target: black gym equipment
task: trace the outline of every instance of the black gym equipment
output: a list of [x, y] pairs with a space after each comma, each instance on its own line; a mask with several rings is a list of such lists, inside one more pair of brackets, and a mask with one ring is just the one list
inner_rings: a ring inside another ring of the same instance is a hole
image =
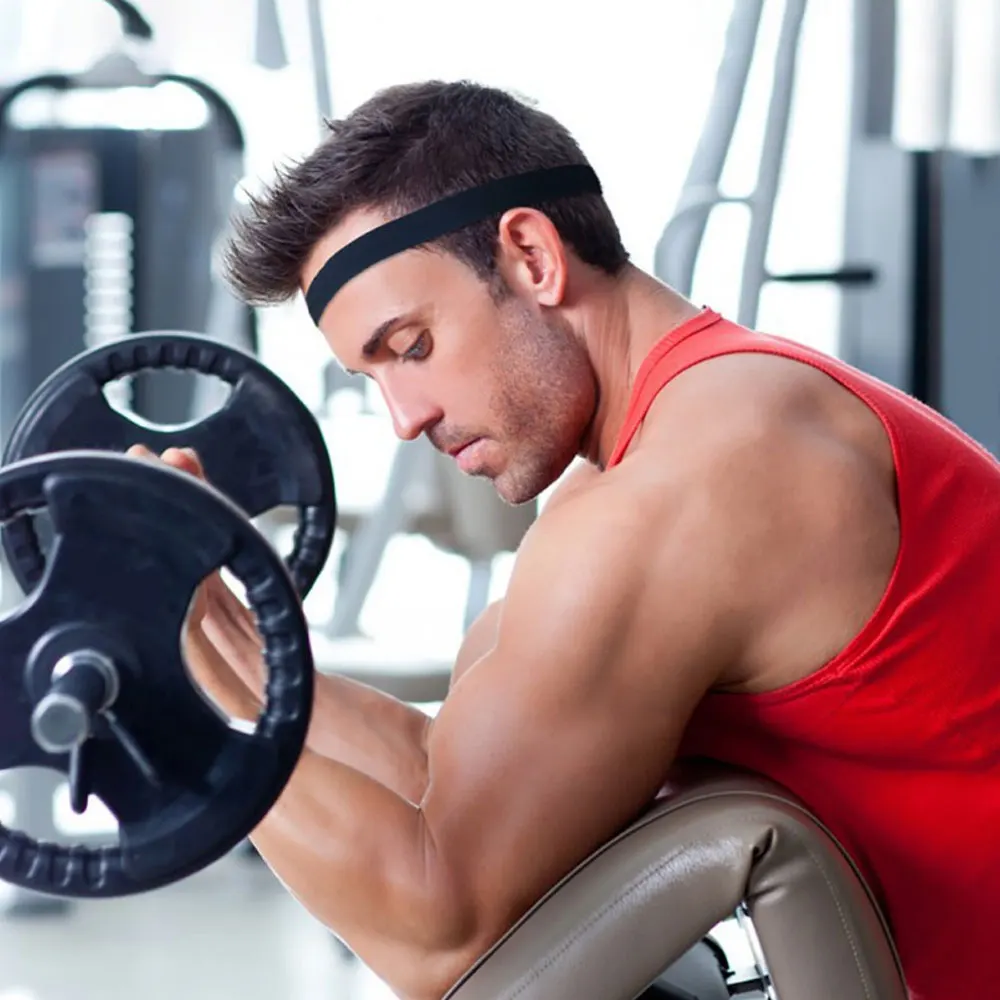
[[[125, 0], [105, 0], [120, 14], [126, 42], [78, 74], [48, 73], [25, 79], [0, 92], [0, 281], [5, 289], [0, 304], [3, 350], [0, 362], [0, 440], [5, 440], [17, 412], [44, 376], [82, 350], [143, 329], [191, 329], [252, 351], [257, 346], [254, 312], [235, 299], [212, 264], [233, 212], [235, 190], [244, 173], [244, 137], [237, 115], [220, 93], [202, 80], [182, 74], [154, 71], [139, 64], [153, 33], [147, 20]], [[121, 94], [136, 87], [145, 101], [161, 84], [180, 89], [204, 114], [180, 127], [95, 117], [69, 125], [42, 106], [34, 116], [27, 113], [40, 94], [58, 100], [74, 92], [100, 95], [99, 108], [113, 108]], [[189, 384], [137, 378], [131, 386], [135, 411], [152, 420], [171, 423], [186, 419], [198, 404]]]
[[[33, 393], [18, 418], [3, 454], [5, 464], [52, 453], [82, 449], [121, 452], [138, 443], [160, 454], [169, 447], [193, 448], [201, 458], [208, 481], [241, 508], [246, 517], [255, 517], [284, 504], [298, 508], [298, 526], [285, 564], [301, 597], [313, 586], [330, 552], [338, 518], [331, 461], [320, 428], [305, 404], [276, 374], [247, 353], [196, 335], [169, 332], [137, 335], [82, 353], [53, 372]], [[163, 369], [187, 370], [218, 377], [233, 388], [222, 407], [201, 420], [167, 428], [136, 421], [111, 406], [103, 390], [107, 384], [123, 376]], [[25, 514], [8, 520], [1, 537], [14, 577], [26, 592], [37, 586], [45, 571], [46, 559], [35, 518]]]
[[[194, 874], [233, 848], [264, 818], [290, 776], [302, 751], [311, 713], [313, 668], [305, 619], [293, 582], [272, 547], [231, 501], [213, 488], [171, 468], [107, 453], [77, 451], [14, 463], [0, 470], [0, 522], [45, 506], [57, 530], [51, 557], [38, 588], [0, 623], [0, 769], [32, 765], [52, 768], [69, 776], [73, 808], [83, 812], [90, 794], [97, 795], [119, 821], [119, 844], [112, 847], [62, 847], [0, 827], [0, 878], [18, 886], [65, 897], [116, 897], [150, 890]], [[243, 584], [263, 641], [267, 667], [266, 702], [251, 734], [230, 726], [192, 684], [182, 657], [182, 630], [195, 589], [209, 574], [224, 566]]]

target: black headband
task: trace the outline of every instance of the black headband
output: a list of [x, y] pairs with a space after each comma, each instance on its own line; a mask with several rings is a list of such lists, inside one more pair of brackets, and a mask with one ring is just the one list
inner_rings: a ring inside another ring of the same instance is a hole
[[584, 165], [567, 165], [504, 178], [447, 197], [369, 231], [335, 253], [321, 268], [306, 293], [306, 302], [314, 322], [318, 324], [327, 306], [341, 287], [358, 274], [382, 260], [411, 248], [427, 243], [472, 224], [519, 206], [536, 206], [547, 201], [581, 195], [602, 193], [600, 181], [591, 167]]

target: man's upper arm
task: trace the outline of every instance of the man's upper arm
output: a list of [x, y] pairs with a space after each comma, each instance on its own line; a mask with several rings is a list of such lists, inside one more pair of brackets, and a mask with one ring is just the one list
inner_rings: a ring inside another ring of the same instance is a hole
[[426, 825], [428, 870], [462, 920], [474, 954], [487, 945], [565, 873], [634, 818], [655, 795], [663, 781], [693, 707], [718, 676], [731, 649], [723, 604], [711, 591], [711, 571], [691, 569], [701, 519], [679, 515], [672, 526], [645, 521], [641, 503], [616, 505], [614, 488], [587, 492], [535, 526], [523, 545], [508, 590], [495, 646], [451, 693], [432, 726], [428, 743], [429, 785], [421, 807]]
[[498, 633], [500, 615], [502, 611], [503, 603], [502, 599], [491, 602], [470, 625], [464, 637], [453, 667], [449, 688], [450, 692], [474, 664], [495, 647]]
[[[451, 690], [468, 670], [495, 646], [503, 603], [502, 597], [488, 605], [470, 626], [465, 635], [454, 665], [450, 685]], [[569, 470], [554, 489], [545, 506], [545, 515], [550, 517], [552, 512], [581, 489], [594, 482], [599, 473], [596, 467], [588, 463], [581, 462]]]

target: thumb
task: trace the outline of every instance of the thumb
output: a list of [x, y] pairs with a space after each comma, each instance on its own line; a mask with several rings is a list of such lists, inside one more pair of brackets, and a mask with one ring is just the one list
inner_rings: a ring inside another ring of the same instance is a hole
[[206, 479], [204, 469], [195, 451], [188, 448], [169, 448], [160, 456], [164, 462], [169, 465], [203, 480]]

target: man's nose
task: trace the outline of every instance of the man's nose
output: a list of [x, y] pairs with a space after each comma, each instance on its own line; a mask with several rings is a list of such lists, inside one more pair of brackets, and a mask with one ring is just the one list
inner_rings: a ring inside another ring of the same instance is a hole
[[413, 441], [442, 418], [441, 408], [425, 397], [405, 395], [397, 391], [393, 392], [383, 385], [383, 394], [392, 420], [395, 433], [402, 441]]

